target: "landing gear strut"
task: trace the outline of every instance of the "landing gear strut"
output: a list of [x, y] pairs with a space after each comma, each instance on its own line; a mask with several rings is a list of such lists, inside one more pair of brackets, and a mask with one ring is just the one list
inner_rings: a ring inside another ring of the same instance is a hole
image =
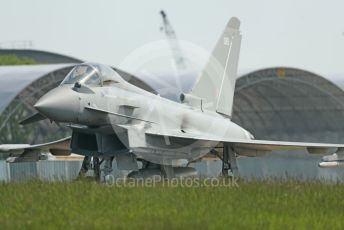
[[[77, 179], [84, 178], [89, 169], [91, 169], [93, 165], [94, 175], [94, 177], [97, 182], [100, 182], [101, 180], [101, 171], [100, 167], [104, 160], [105, 163], [103, 171], [104, 171], [104, 180], [105, 178], [105, 181], [112, 171], [112, 162], [114, 158], [115, 157], [107, 157], [101, 160], [99, 159], [101, 158], [97, 157], [93, 156], [94, 157], [89, 156], [85, 156], [80, 170]], [[93, 164], [91, 166], [91, 160]]]
[[85, 176], [87, 172], [91, 166], [91, 156], [85, 156], [83, 161], [82, 164], [82, 165], [77, 178], [78, 179], [85, 177]]
[[105, 182], [109, 180], [109, 177], [112, 171], [112, 164], [114, 157], [108, 157], [104, 158], [104, 169], [103, 167], [104, 175], [104, 180]]
[[239, 175], [238, 170], [236, 155], [233, 148], [228, 144], [224, 143], [223, 150], [223, 156], [221, 157], [219, 153], [214, 149], [210, 152], [215, 155], [222, 160], [222, 170], [221, 175], [226, 177], [229, 176], [237, 176]]
[[93, 162], [94, 176], [96, 181], [99, 182], [101, 178], [100, 177], [101, 173], [100, 172], [100, 167], [101, 161], [100, 163], [99, 157], [93, 157]]
[[236, 155], [233, 148], [228, 144], [224, 143], [222, 163], [222, 176], [238, 176], [238, 171]]

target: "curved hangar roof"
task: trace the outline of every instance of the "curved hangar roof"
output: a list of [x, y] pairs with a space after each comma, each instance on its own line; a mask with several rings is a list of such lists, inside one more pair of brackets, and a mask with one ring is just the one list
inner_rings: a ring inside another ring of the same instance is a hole
[[34, 65], [12, 66], [4, 66], [0, 68], [0, 83], [1, 81], [0, 88], [0, 112], [2, 112], [11, 101], [26, 87], [33, 83], [37, 80], [58, 70], [63, 74], [64, 73], [63, 69], [67, 68], [67, 71], [71, 69], [72, 64], [56, 64], [52, 65]]
[[320, 76], [310, 72], [298, 69], [290, 68], [270, 68], [252, 72], [241, 77], [237, 80], [234, 100], [233, 117], [233, 121], [244, 127], [253, 133], [257, 139], [258, 138], [277, 140], [304, 141], [331, 142], [341, 143], [344, 142], [344, 91], [333, 83]]

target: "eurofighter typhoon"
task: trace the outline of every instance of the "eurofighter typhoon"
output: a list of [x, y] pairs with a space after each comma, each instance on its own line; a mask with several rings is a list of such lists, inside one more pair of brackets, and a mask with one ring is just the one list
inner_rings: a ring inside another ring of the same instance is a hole
[[[285, 142], [275, 141], [255, 140], [251, 133], [231, 121], [233, 101], [241, 40], [241, 35], [239, 30], [240, 22], [237, 18], [231, 18], [218, 41], [214, 50], [208, 62], [201, 73], [197, 82], [191, 92], [181, 94], [179, 103], [166, 99], [137, 87], [124, 80], [119, 73], [107, 66], [93, 63], [85, 63], [75, 66], [58, 87], [41, 97], [34, 107], [40, 112], [23, 121], [23, 124], [46, 119], [59, 123], [68, 125], [72, 130], [72, 136], [59, 141], [38, 145], [2, 145], [0, 150], [4, 152], [19, 153], [23, 156], [43, 150], [49, 150], [52, 154], [77, 153], [85, 156], [79, 175], [84, 175], [92, 166], [98, 179], [105, 178], [110, 174], [113, 160], [116, 159], [118, 169], [131, 170], [130, 177], [149, 177], [157, 175], [169, 178], [174, 177], [196, 175], [196, 170], [190, 167], [181, 166], [180, 162], [192, 162], [203, 158], [208, 154], [217, 156], [223, 161], [222, 172], [225, 175], [238, 173], [236, 159], [240, 156], [261, 156], [275, 150], [306, 150], [312, 154], [334, 154], [324, 157], [319, 166], [324, 167], [330, 167], [340, 164], [340, 155], [344, 149], [344, 145], [315, 143]], [[100, 170], [100, 164], [104, 164], [102, 174]], [[137, 166], [140, 160], [142, 167]]]

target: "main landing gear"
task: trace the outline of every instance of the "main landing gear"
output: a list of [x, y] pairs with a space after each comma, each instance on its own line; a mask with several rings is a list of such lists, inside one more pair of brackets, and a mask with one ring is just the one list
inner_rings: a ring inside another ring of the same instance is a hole
[[[104, 181], [108, 178], [112, 171], [112, 162], [114, 158], [115, 157], [106, 157], [102, 158], [93, 156], [94, 157], [89, 156], [85, 156], [80, 170], [77, 179], [85, 178], [86, 174], [88, 170], [93, 169], [94, 173], [94, 177], [97, 182], [101, 182], [101, 178], [102, 170], [104, 173]], [[104, 162], [104, 166], [101, 170], [101, 166]]]
[[224, 143], [222, 165], [222, 175], [225, 176], [238, 176], [238, 169], [236, 155], [233, 148], [228, 144]]
[[233, 147], [228, 144], [224, 143], [223, 146], [223, 154], [221, 157], [217, 150], [212, 150], [211, 153], [216, 155], [216, 156], [222, 160], [222, 168], [221, 175], [226, 177], [229, 176], [237, 176], [239, 175], [237, 163], [236, 155], [234, 151]]

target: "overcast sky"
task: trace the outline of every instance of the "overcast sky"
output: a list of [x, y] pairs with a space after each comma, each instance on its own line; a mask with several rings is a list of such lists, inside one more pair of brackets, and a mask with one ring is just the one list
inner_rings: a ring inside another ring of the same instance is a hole
[[34, 40], [34, 48], [56, 52], [73, 56], [84, 60], [100, 62], [115, 66], [121, 65], [127, 56], [144, 45], [165, 38], [159, 30], [161, 23], [159, 12], [162, 8], [166, 11], [171, 23], [180, 39], [200, 47], [210, 52], [228, 20], [233, 16], [237, 16], [241, 21], [241, 29], [243, 37], [239, 69], [255, 69], [274, 66], [286, 66], [303, 68], [321, 74], [329, 74], [344, 73], [344, 1], [340, 0], [266, 0], [252, 1], [214, 0], [209, 1], [191, 0], [146, 0], [142, 1], [138, 0], [60, 0], [56, 1], [48, 0], [0, 0], [0, 42], [15, 40]]

